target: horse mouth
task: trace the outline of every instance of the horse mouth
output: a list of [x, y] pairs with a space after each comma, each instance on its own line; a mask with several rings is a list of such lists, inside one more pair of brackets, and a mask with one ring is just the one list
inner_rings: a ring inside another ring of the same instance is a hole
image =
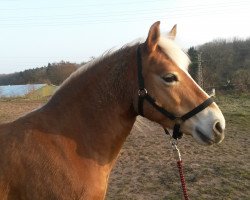
[[199, 138], [205, 143], [208, 145], [210, 145], [214, 144], [214, 141], [206, 135], [198, 128], [195, 129], [195, 130], [198, 134]]

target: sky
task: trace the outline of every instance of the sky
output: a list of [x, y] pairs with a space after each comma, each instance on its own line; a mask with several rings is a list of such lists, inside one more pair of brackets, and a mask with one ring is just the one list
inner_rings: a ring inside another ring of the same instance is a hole
[[50, 63], [65, 61], [80, 63], [101, 55], [106, 51], [113, 48], [117, 48], [138, 38], [146, 38], [150, 27], [155, 21], [161, 21], [161, 30], [165, 32], [170, 30], [174, 24], [177, 24], [177, 42], [185, 49], [205, 43], [219, 38], [230, 39], [235, 37], [244, 39], [250, 37], [250, 0], [130, 0], [45, 0], [41, 1], [27, 0], [0, 0], [0, 74], [6, 74], [25, 70], [26, 69], [46, 66]]

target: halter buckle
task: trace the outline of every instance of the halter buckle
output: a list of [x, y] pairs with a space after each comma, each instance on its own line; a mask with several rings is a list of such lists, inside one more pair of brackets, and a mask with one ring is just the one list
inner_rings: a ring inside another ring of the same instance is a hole
[[138, 92], [138, 96], [141, 97], [145, 97], [147, 94], [148, 93], [146, 89], [144, 87], [143, 89], [139, 89]]

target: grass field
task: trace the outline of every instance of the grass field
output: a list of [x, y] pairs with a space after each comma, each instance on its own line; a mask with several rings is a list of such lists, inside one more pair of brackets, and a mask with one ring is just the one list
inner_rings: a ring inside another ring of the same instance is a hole
[[[226, 131], [226, 137], [222, 144], [208, 147], [200, 146], [189, 136], [184, 137], [179, 143], [179, 149], [181, 150], [189, 196], [192, 199], [202, 200], [203, 199], [235, 200], [242, 199], [250, 199], [250, 154], [249, 150], [250, 110], [250, 94], [242, 94], [238, 95], [217, 95], [216, 100], [225, 115], [227, 124]], [[182, 195], [180, 185], [178, 172], [175, 160], [172, 155], [172, 151], [169, 139], [158, 125], [143, 118], [138, 118], [136, 123], [130, 135], [122, 148], [120, 155], [110, 177], [110, 182], [106, 200], [161, 200], [182, 199]], [[23, 99], [2, 99], [0, 102], [0, 123], [13, 120], [19, 116], [44, 104], [44, 101], [38, 101]]]

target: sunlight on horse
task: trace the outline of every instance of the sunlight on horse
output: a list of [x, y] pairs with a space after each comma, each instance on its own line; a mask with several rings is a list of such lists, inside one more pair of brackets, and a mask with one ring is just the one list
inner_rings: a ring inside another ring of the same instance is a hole
[[[0, 125], [0, 199], [76, 199], [99, 200], [104, 199], [107, 188], [109, 175], [121, 148], [126, 138], [130, 133], [139, 111], [138, 80], [138, 59], [141, 59], [142, 73], [146, 90], [155, 100], [156, 104], [176, 116], [181, 116], [197, 107], [210, 97], [196, 84], [187, 71], [190, 62], [186, 54], [173, 42], [176, 34], [176, 26], [170, 31], [168, 37], [161, 36], [159, 28], [161, 22], [157, 22], [151, 26], [145, 42], [125, 46], [117, 51], [109, 53], [83, 66], [69, 77], [46, 104], [42, 107], [10, 123]], [[191, 135], [201, 144], [212, 144], [221, 142], [224, 138], [225, 120], [220, 110], [216, 104], [212, 102], [190, 118], [180, 123], [180, 132]], [[146, 100], [142, 105], [143, 113], [145, 117], [160, 124], [164, 128], [173, 129], [177, 122], [166, 117]], [[140, 57], [138, 58], [138, 49]]]

